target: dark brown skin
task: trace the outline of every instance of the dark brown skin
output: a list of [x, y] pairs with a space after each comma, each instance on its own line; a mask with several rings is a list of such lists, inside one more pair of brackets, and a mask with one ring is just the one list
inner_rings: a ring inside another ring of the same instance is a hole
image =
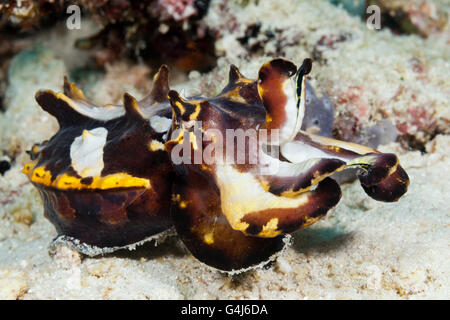
[[[269, 260], [269, 258], [281, 250], [285, 245], [283, 241], [284, 236], [279, 236], [275, 238], [266, 238], [248, 237], [241, 232], [232, 229], [221, 211], [219, 192], [210, 183], [208, 178], [193, 172], [187, 176], [188, 182], [181, 178], [173, 185], [174, 200], [171, 211], [176, 230], [183, 242], [192, 254], [203, 263], [223, 271], [229, 271], [245, 269]], [[182, 195], [178, 199], [175, 195]], [[187, 206], [182, 205], [183, 201]], [[208, 244], [208, 240], [213, 242]]]
[[[229, 223], [221, 211], [220, 198], [220, 193], [215, 184], [213, 173], [216, 165], [185, 165], [175, 166], [175, 171], [179, 173], [173, 188], [173, 202], [171, 211], [176, 231], [186, 246], [197, 259], [208, 265], [223, 271], [233, 271], [246, 269], [268, 261], [286, 246], [281, 235], [274, 238], [268, 238], [250, 237], [239, 231], [232, 229]], [[257, 93], [256, 82], [245, 79], [233, 65], [230, 69], [230, 84], [216, 97], [208, 99], [201, 103], [201, 110], [196, 119], [202, 122], [202, 129], [217, 129], [223, 132], [230, 128], [240, 128], [244, 130], [255, 127], [263, 122], [265, 118], [265, 112]], [[173, 106], [173, 128], [182, 121], [188, 121], [195, 110], [195, 104], [182, 100], [176, 92], [172, 91], [168, 94]], [[169, 151], [177, 144], [169, 141], [165, 144]], [[248, 170], [253, 166], [244, 164], [240, 166], [240, 170]], [[176, 102], [181, 103], [184, 109], [184, 113], [177, 107]], [[206, 147], [209, 143], [205, 142], [202, 146]], [[192, 157], [194, 150], [190, 148]]]
[[[370, 165], [362, 166], [357, 175], [364, 190], [369, 196], [378, 201], [391, 202], [397, 201], [400, 197], [406, 193], [409, 185], [409, 178], [405, 170], [400, 166], [398, 158], [395, 154], [385, 153], [368, 153], [364, 155], [372, 155], [376, 159]], [[303, 133], [299, 133], [295, 138], [295, 140], [307, 142], [307, 143], [320, 149], [329, 155], [340, 159], [351, 160], [357, 159], [361, 154], [341, 147], [329, 146], [314, 142], [308, 136]], [[391, 169], [395, 167], [395, 171]]]
[[[323, 158], [302, 172], [292, 169], [293, 175], [258, 175], [255, 170], [259, 164], [232, 164], [240, 173], [251, 173], [267, 188], [266, 192], [281, 197], [304, 197], [305, 201], [297, 206], [288, 208], [269, 208], [245, 213], [238, 222], [246, 224], [245, 230], [235, 230], [223, 210], [216, 164], [181, 163], [174, 166], [177, 176], [173, 189], [172, 216], [177, 233], [194, 256], [206, 264], [225, 271], [245, 270], [265, 262], [283, 248], [283, 235], [311, 225], [324, 216], [341, 199], [341, 192], [338, 184], [328, 176], [351, 165], [356, 165], [362, 168], [358, 176], [365, 191], [375, 199], [385, 201], [394, 201], [406, 192], [408, 178], [399, 165], [397, 157], [391, 154], [384, 154], [362, 148], [361, 153], [332, 145], [325, 145], [314, 141], [305, 133], [299, 132], [294, 138], [333, 157]], [[219, 130], [225, 138], [227, 129], [254, 129], [258, 128], [279, 129], [289, 116], [284, 108], [287, 101], [286, 91], [283, 89], [284, 81], [296, 73], [296, 66], [279, 58], [265, 64], [261, 69], [257, 81], [250, 80], [241, 75], [235, 66], [230, 67], [229, 83], [218, 96], [211, 98], [182, 99], [175, 90], [168, 92], [173, 111], [172, 132], [183, 127], [185, 131], [181, 142], [175, 135], [165, 144], [169, 153], [178, 144], [182, 142], [193, 158], [195, 145], [200, 145], [203, 150], [209, 146], [207, 142], [193, 144], [188, 135], [195, 132], [185, 124], [191, 121], [201, 121], [204, 132], [210, 129]], [[306, 59], [299, 71], [301, 78], [311, 70], [311, 61]], [[276, 229], [273, 233], [265, 230], [271, 223], [276, 225]], [[281, 155], [280, 160], [295, 166]], [[249, 203], [259, 199], [248, 198]], [[239, 146], [235, 142], [235, 153]], [[245, 151], [250, 152], [246, 143]], [[229, 146], [225, 145], [224, 155]], [[298, 83], [302, 84], [302, 79], [298, 78]], [[317, 184], [314, 190], [309, 189]], [[299, 95], [302, 88], [298, 88]], [[301, 105], [297, 102], [297, 109]], [[240, 191], [245, 194], [246, 189]]]
[[[171, 193], [173, 173], [168, 154], [163, 150], [150, 150], [149, 145], [152, 140], [163, 143], [163, 133], [155, 131], [149, 124], [149, 119], [144, 118], [138, 103], [129, 95], [124, 96], [125, 115], [106, 121], [98, 120], [79, 113], [70, 106], [64, 98], [59, 98], [51, 91], [41, 91], [35, 96], [42, 108], [57, 118], [61, 128], [49, 141], [42, 145], [38, 145], [29, 152], [37, 162], [36, 167], [43, 167], [50, 172], [52, 181], [62, 174], [80, 179], [81, 188], [63, 190], [37, 183], [33, 183], [39, 190], [44, 206], [45, 215], [54, 225], [59, 235], [69, 236], [85, 244], [102, 248], [120, 247], [138, 242], [167, 230], [173, 226], [170, 214]], [[107, 140], [103, 150], [103, 158], [104, 166], [101, 172], [102, 177], [119, 173], [127, 174], [133, 177], [148, 179], [151, 184], [151, 188], [135, 187], [120, 187], [102, 190], [88, 188], [94, 177], [81, 178], [71, 166], [70, 147], [75, 138], [81, 136], [83, 131], [103, 126], [108, 131]], [[155, 77], [153, 91], [140, 103], [150, 109], [150, 114], [170, 118], [167, 97], [168, 86], [167, 67], [163, 66]], [[65, 79], [64, 89], [67, 98], [88, 103], [81, 91]]]
[[301, 190], [306, 190], [311, 187], [314, 180], [314, 175], [316, 174], [320, 176], [331, 174], [334, 172], [344, 164], [344, 162], [338, 159], [322, 159], [319, 163], [315, 165], [312, 169], [306, 172], [302, 172], [297, 175], [293, 175], [288, 177], [280, 177], [275, 175], [271, 176], [264, 176], [264, 179], [269, 182], [270, 186], [270, 192], [276, 195], [281, 195], [285, 192], [289, 191], [295, 193]]
[[[243, 221], [249, 224], [244, 233], [233, 229], [222, 212], [220, 200], [220, 192], [217, 187], [214, 175], [216, 165], [182, 164], [174, 167], [179, 174], [173, 190], [172, 216], [177, 233], [194, 256], [201, 261], [220, 270], [229, 271], [243, 270], [261, 264], [277, 254], [284, 246], [283, 235], [267, 238], [257, 236], [265, 224], [272, 218], [279, 218], [280, 231], [288, 233], [310, 224], [326, 214], [329, 209], [336, 205], [341, 196], [339, 186], [331, 179], [322, 181], [307, 203], [301, 207], [289, 209], [271, 209], [246, 215]], [[233, 65], [230, 69], [230, 83], [217, 97], [206, 99], [203, 102], [184, 100], [173, 90], [168, 94], [173, 108], [173, 130], [183, 122], [191, 120], [197, 104], [201, 106], [196, 121], [202, 121], [203, 130], [216, 129], [225, 134], [226, 129], [253, 129], [265, 123], [265, 110], [261, 100], [258, 96], [256, 81], [245, 79]], [[276, 194], [282, 189], [293, 187], [287, 180], [280, 181], [280, 190], [276, 191], [277, 185], [276, 181], [271, 181], [272, 192]], [[234, 166], [241, 172], [249, 172], [257, 166], [246, 163]], [[321, 170], [334, 169], [342, 163], [336, 159], [336, 165], [325, 164]], [[166, 146], [170, 152], [177, 142], [168, 141]], [[299, 179], [294, 177], [292, 183], [295, 188]], [[193, 156], [194, 149], [188, 148]], [[224, 145], [224, 155], [228, 146]], [[209, 144], [203, 143], [204, 149]], [[188, 139], [182, 142], [189, 143]], [[289, 74], [295, 73], [294, 69]], [[303, 178], [302, 181], [311, 179]]]
[[[151, 191], [139, 190], [118, 190], [98, 192], [92, 191], [71, 192], [39, 188], [40, 193], [44, 206], [44, 214], [54, 225], [59, 235], [66, 235], [78, 240], [85, 244], [102, 248], [120, 247], [135, 243], [166, 230], [173, 225], [168, 217], [167, 204], [171, 199], [161, 199]], [[170, 194], [168, 190], [165, 194]]]
[[312, 193], [311, 199], [304, 205], [296, 208], [288, 209], [271, 209], [254, 212], [245, 216], [242, 220], [250, 225], [246, 230], [246, 233], [256, 235], [261, 232], [263, 226], [267, 224], [272, 218], [279, 218], [278, 227], [283, 233], [290, 233], [299, 229], [299, 228], [308, 226], [313, 223], [318, 219], [326, 215], [327, 211], [335, 206], [339, 201], [341, 197], [341, 193], [339, 185], [332, 178], [326, 178], [320, 182], [317, 187]]
[[379, 201], [390, 202], [396, 201], [406, 192], [409, 185], [409, 178], [406, 172], [401, 166], [397, 166], [397, 169], [379, 182], [372, 184], [365, 184], [361, 182], [361, 185], [367, 194], [374, 199]]
[[267, 129], [279, 129], [289, 115], [285, 112], [284, 106], [288, 98], [284, 93], [282, 89], [282, 82], [291, 77], [296, 73], [297, 69], [293, 63], [281, 59], [277, 59], [269, 62], [262, 66], [258, 74], [259, 82], [258, 84], [259, 88], [259, 94], [270, 118], [267, 121], [266, 125]]

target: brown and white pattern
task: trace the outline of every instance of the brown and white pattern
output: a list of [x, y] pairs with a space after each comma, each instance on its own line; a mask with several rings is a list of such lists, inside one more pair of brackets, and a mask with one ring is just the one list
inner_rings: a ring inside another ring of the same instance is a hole
[[25, 166], [24, 171], [39, 190], [43, 200], [46, 215], [56, 227], [61, 239], [66, 238], [88, 246], [109, 250], [141, 242], [175, 226], [175, 230], [191, 253], [203, 263], [226, 272], [236, 272], [259, 266], [275, 258], [284, 248], [290, 233], [315, 223], [340, 201], [341, 187], [331, 178], [334, 173], [350, 167], [360, 168], [357, 175], [366, 194], [377, 200], [390, 202], [398, 200], [407, 190], [409, 178], [394, 154], [385, 154], [367, 147], [310, 134], [300, 129], [305, 111], [305, 80], [313, 64], [307, 58], [298, 69], [291, 61], [275, 59], [263, 64], [256, 80], [245, 78], [234, 65], [230, 66], [229, 83], [219, 95], [209, 98], [201, 96], [186, 98], [168, 87], [168, 69], [164, 65], [155, 77], [152, 92], [140, 102], [125, 93], [122, 105], [93, 106], [75, 85], [65, 80], [64, 93], [40, 90], [35, 97], [44, 110], [56, 117], [60, 125], [58, 133], [48, 141], [37, 145], [29, 152], [33, 161]]

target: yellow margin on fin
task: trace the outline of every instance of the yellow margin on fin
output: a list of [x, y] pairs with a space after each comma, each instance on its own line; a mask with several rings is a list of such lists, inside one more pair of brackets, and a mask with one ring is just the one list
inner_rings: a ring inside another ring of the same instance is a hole
[[62, 190], [91, 190], [98, 189], [103, 190], [121, 188], [143, 187], [147, 189], [151, 188], [151, 182], [147, 179], [135, 177], [123, 172], [107, 175], [102, 177], [100, 176], [92, 177], [92, 180], [87, 183], [81, 183], [83, 179], [68, 175], [66, 173], [58, 175], [53, 181], [50, 170], [46, 170], [44, 166], [34, 167], [37, 162], [30, 162], [24, 166], [23, 173], [27, 175], [32, 182], [48, 187], [51, 187]]

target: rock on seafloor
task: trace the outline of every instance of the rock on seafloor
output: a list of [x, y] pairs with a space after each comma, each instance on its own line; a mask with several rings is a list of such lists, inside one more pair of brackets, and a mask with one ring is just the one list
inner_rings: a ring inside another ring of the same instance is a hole
[[23, 271], [14, 270], [8, 269], [0, 269], [0, 300], [15, 300], [19, 298], [27, 292], [28, 288], [27, 284], [26, 277]]
[[[439, 32], [443, 31], [448, 23], [448, 10], [449, 3], [444, 0], [381, 0], [369, 0], [368, 5], [376, 5], [380, 7], [385, 19], [389, 18], [392, 19], [397, 29], [404, 33], [410, 34], [415, 33], [425, 37], [427, 37]], [[447, 7], [447, 11], [442, 8], [440, 8], [446, 5]]]

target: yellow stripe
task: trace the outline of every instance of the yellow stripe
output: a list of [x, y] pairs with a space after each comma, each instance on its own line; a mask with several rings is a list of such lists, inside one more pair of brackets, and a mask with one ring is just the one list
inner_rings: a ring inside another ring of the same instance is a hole
[[195, 111], [190, 115], [189, 119], [192, 120], [196, 120], [201, 110], [201, 106], [200, 104], [196, 104], [195, 107]]
[[51, 187], [63, 190], [91, 190], [98, 189], [103, 190], [119, 188], [127, 188], [138, 187], [151, 188], [150, 180], [142, 178], [135, 177], [123, 172], [107, 175], [103, 177], [92, 177], [92, 182], [89, 184], [80, 183], [82, 179], [64, 173], [57, 176], [56, 179], [52, 180], [52, 176], [50, 171], [46, 170], [44, 166], [33, 168], [36, 162], [32, 162], [24, 166], [26, 167], [21, 171], [26, 174], [32, 182], [48, 187]]
[[261, 237], [266, 237], [271, 238], [276, 236], [280, 234], [282, 232], [276, 229], [278, 229], [278, 218], [272, 218], [263, 226], [262, 231], [257, 235]]

